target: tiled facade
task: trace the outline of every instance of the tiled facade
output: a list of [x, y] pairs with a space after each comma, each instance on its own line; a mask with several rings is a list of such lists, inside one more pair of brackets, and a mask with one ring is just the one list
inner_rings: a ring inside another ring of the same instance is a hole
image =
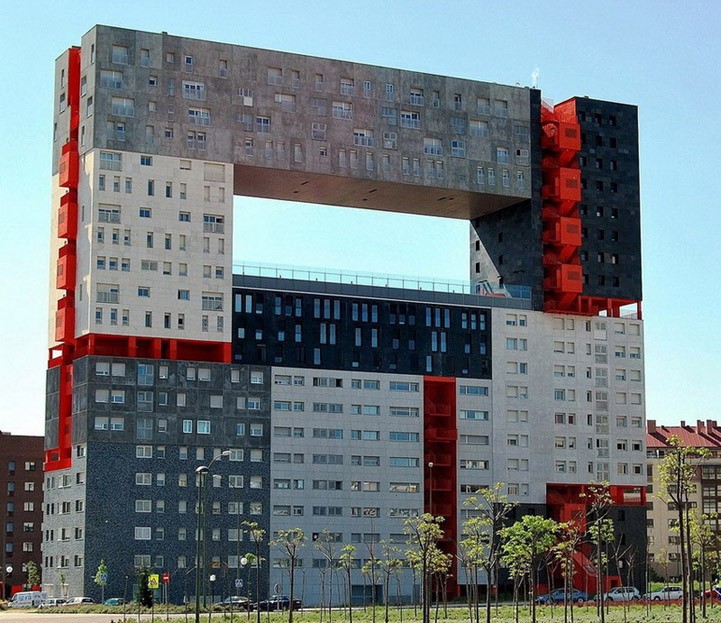
[[[0, 433], [0, 489], [5, 520], [2, 543], [2, 579], [3, 597], [8, 598], [13, 593], [28, 585], [27, 564], [33, 561], [40, 571], [42, 564], [41, 546], [42, 542], [43, 500], [42, 486], [43, 482], [42, 462], [43, 458], [43, 437], [13, 435], [9, 433]], [[43, 581], [47, 581], [47, 575], [43, 575]]]
[[[541, 95], [533, 90], [97, 25], [57, 61], [50, 342], [46, 431], [45, 569], [61, 569], [71, 593], [96, 594], [93, 576], [102, 557], [110, 568], [108, 592], [122, 593], [125, 577], [144, 565], [171, 575], [170, 598], [177, 602], [194, 594], [196, 469], [215, 460], [207, 492], [207, 563], [217, 576], [216, 594], [228, 594], [238, 577], [255, 594], [255, 571], [238, 567], [239, 556], [255, 549], [241, 523], [254, 520], [270, 537], [282, 528], [301, 527], [309, 537], [300, 571], [305, 603], [318, 603], [324, 561], [312, 543], [327, 528], [335, 545], [355, 544], [358, 568], [380, 541], [403, 546], [403, 521], [426, 510], [446, 517], [444, 548], [452, 553], [468, 512], [462, 501], [479, 487], [502, 481], [521, 511], [565, 516], [585, 482], [606, 479], [617, 489], [618, 535], [641, 548], [645, 478], [643, 324], [638, 314], [597, 316], [570, 305], [563, 314], [544, 311], [557, 242], [549, 234], [548, 185], [555, 175], [542, 151]], [[470, 294], [232, 273], [234, 194], [467, 219], [470, 223]], [[573, 270], [584, 271], [581, 295], [616, 312], [618, 302], [641, 301], [635, 107], [578, 98], [574, 122], [560, 126], [580, 141], [557, 158], [584, 182], [579, 210], [578, 241], [559, 252]], [[259, 593], [289, 582], [283, 558], [265, 540]], [[353, 574], [353, 600], [369, 595], [359, 570]], [[401, 591], [406, 599], [415, 591], [410, 571], [402, 576]], [[569, 210], [575, 205], [562, 194], [552, 210]]]

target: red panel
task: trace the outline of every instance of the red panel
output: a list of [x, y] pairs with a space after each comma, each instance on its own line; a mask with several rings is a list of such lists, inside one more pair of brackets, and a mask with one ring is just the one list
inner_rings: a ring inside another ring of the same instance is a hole
[[[72, 465], [72, 399], [73, 387], [72, 362], [74, 357], [75, 331], [75, 311], [73, 291], [76, 279], [77, 191], [79, 168], [79, 158], [77, 145], [80, 102], [80, 48], [74, 47], [68, 51], [67, 82], [67, 97], [69, 120], [69, 139], [62, 149], [59, 165], [59, 185], [69, 190], [59, 201], [57, 237], [68, 242], [59, 249], [57, 264], [57, 287], [69, 293], [58, 300], [55, 323], [55, 340], [60, 344], [51, 350], [50, 367], [59, 363], [59, 394], [57, 418], [57, 429], [58, 447], [46, 450], [45, 471], [51, 471], [68, 468]], [[61, 355], [53, 357], [52, 353], [58, 351]]]
[[55, 317], [55, 340], [58, 342], [71, 342], [74, 340], [75, 326], [75, 309], [72, 304], [70, 295], [60, 299], [58, 303], [58, 308]]
[[579, 170], [563, 167], [560, 167], [548, 170], [544, 176], [544, 184], [542, 188], [542, 198], [555, 202], [566, 201], [580, 201], [581, 197], [581, 176]]
[[559, 217], [557, 218], [550, 218], [544, 221], [544, 230], [543, 241], [555, 246], [568, 245], [575, 247], [579, 247], [582, 241], [581, 230], [581, 222], [579, 218]]
[[75, 287], [76, 268], [77, 260], [74, 241], [71, 241], [60, 249], [59, 257], [57, 262], [56, 277], [56, 285], [57, 289], [74, 291]]
[[58, 237], [65, 239], [75, 239], [77, 236], [77, 224], [78, 216], [77, 193], [76, 189], [70, 189], [61, 199], [58, 214]]
[[128, 336], [93, 333], [78, 338], [75, 351], [75, 358], [90, 355], [162, 359], [230, 363], [232, 350], [230, 343], [222, 342], [210, 342], [148, 337]]
[[68, 50], [67, 85], [67, 99], [70, 118], [69, 130], [71, 139], [77, 140], [78, 129], [79, 125], [80, 97], [80, 81], [81, 51], [79, 47], [73, 47]]
[[[424, 471], [425, 475], [424, 484], [425, 512], [444, 517], [442, 527], [444, 535], [439, 547], [446, 553], [456, 555], [458, 513], [457, 508], [457, 440], [458, 434], [456, 420], [456, 382], [455, 378], [433, 377], [424, 377]], [[448, 589], [450, 595], [458, 595], [458, 587], [455, 578], [450, 578]]]
[[79, 159], [76, 141], [70, 140], [63, 146], [59, 166], [59, 186], [69, 188], [77, 188], [78, 175], [79, 169]]
[[549, 290], [560, 291], [564, 293], [574, 293], [581, 294], [583, 287], [583, 282], [582, 269], [580, 265], [566, 264], [559, 264], [548, 269], [546, 278], [544, 281], [545, 288]]

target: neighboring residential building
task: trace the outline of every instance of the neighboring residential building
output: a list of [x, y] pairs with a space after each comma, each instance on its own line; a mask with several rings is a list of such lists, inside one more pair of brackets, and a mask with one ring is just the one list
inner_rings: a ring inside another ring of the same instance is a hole
[[4, 524], [2, 543], [2, 563], [3, 597], [7, 598], [28, 584], [27, 565], [31, 562], [35, 563], [40, 571], [42, 563], [41, 544], [42, 546], [43, 496], [42, 491], [43, 477], [42, 467], [44, 456], [43, 438], [39, 436], [28, 436], [16, 435], [0, 431], [0, 490], [3, 496]]
[[715, 515], [721, 511], [721, 439], [721, 431], [716, 420], [698, 420], [694, 426], [683, 421], [678, 426], [665, 426], [657, 424], [655, 420], [648, 420], [646, 441], [647, 453], [647, 498], [648, 554], [651, 568], [666, 579], [681, 578], [680, 542], [677, 527], [678, 511], [660, 484], [659, 466], [670, 447], [668, 440], [673, 437], [679, 439], [683, 447], [703, 449], [709, 452], [704, 459], [696, 461], [694, 484], [690, 492], [689, 502], [691, 506], [710, 516], [706, 520], [717, 535], [721, 536], [719, 517]]
[[[279, 550], [262, 543], [264, 563], [257, 590], [254, 570], [239, 568], [243, 554], [255, 551], [242, 522], [255, 521], [271, 537], [283, 528], [302, 527], [309, 539], [297, 577], [306, 603], [318, 603], [325, 560], [312, 544], [329, 537], [334, 548], [355, 544], [357, 568], [382, 541], [404, 547], [403, 521], [427, 510], [445, 517], [443, 548], [452, 554], [469, 511], [462, 502], [480, 487], [502, 481], [521, 512], [540, 512], [566, 521], [586, 509], [585, 484], [592, 480], [611, 482], [618, 538], [645, 552], [645, 431], [637, 112], [634, 106], [576, 97], [552, 108], [535, 90], [97, 25], [57, 60], [53, 163], [53, 234], [46, 446], [46, 504], [68, 505], [72, 512], [45, 516], [44, 567], [61, 570], [73, 594], [97, 594], [92, 578], [102, 557], [109, 564], [109, 591], [122, 595], [125, 579], [143, 565], [171, 575], [171, 600], [193, 596], [196, 553], [196, 469], [215, 460], [208, 483], [203, 567], [216, 570], [215, 594], [232, 593], [236, 578], [261, 595], [277, 584], [288, 590], [287, 564]], [[470, 280], [465, 286], [372, 276], [233, 265], [233, 198], [235, 194], [466, 219], [470, 222]], [[593, 566], [580, 553], [576, 582], [586, 588], [595, 584]], [[359, 570], [353, 573], [353, 600], [362, 601], [374, 591]], [[401, 594], [407, 598], [415, 591], [410, 570], [402, 574]], [[450, 590], [462, 593], [465, 579], [459, 569]]]

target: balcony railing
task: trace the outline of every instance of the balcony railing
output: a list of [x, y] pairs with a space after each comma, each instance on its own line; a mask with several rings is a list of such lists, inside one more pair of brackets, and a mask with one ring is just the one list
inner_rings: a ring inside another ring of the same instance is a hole
[[531, 288], [527, 286], [500, 286], [485, 282], [481, 285], [459, 280], [447, 280], [428, 277], [421, 277], [361, 272], [319, 268], [242, 262], [233, 265], [234, 273], [241, 275], [343, 284], [366, 286], [395, 288], [409, 290], [418, 290], [456, 294], [469, 294], [497, 297], [531, 299]]

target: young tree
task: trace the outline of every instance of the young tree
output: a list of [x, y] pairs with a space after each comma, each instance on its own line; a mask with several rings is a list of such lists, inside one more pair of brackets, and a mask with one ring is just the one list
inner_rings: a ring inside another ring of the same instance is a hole
[[97, 569], [96, 573], [94, 577], [94, 583], [101, 587], [101, 602], [105, 602], [104, 594], [106, 584], [107, 586], [108, 576], [108, 568], [106, 563], [104, 559], [102, 559]]
[[[505, 492], [505, 484], [499, 482], [488, 488], [481, 489], [474, 495], [465, 500], [464, 505], [471, 507], [476, 512], [474, 517], [470, 517], [466, 523], [473, 522], [469, 526], [472, 530], [470, 537], [473, 543], [469, 543], [470, 552], [477, 555], [480, 566], [486, 571], [487, 579], [486, 602], [486, 623], [491, 623], [491, 592], [498, 593], [498, 571], [500, 563], [501, 549], [500, 532], [517, 503], [511, 502]], [[478, 600], [476, 598], [476, 621], [479, 621]], [[480, 521], [472, 522], [473, 518]]]
[[[377, 584], [378, 560], [375, 551], [373, 537], [367, 542], [368, 557], [362, 567], [362, 573], [366, 576], [370, 576], [371, 594], [371, 619], [372, 623], [376, 623], [376, 608], [377, 594], [376, 590]], [[365, 603], [365, 596], [364, 598], [364, 605]]]
[[149, 569], [143, 565], [138, 572], [138, 579], [136, 589], [136, 600], [139, 604], [148, 608], [151, 608], [153, 604], [153, 593], [149, 586]]
[[325, 528], [318, 536], [314, 543], [314, 548], [323, 556], [325, 563], [319, 569], [321, 584], [321, 604], [320, 619], [322, 623], [323, 619], [323, 608], [325, 601], [325, 595], [326, 574], [329, 574], [328, 605], [329, 622], [332, 622], [333, 586], [334, 571], [337, 563], [334, 535]]
[[401, 552], [400, 549], [384, 541], [380, 541], [381, 557], [377, 560], [377, 564], [382, 574], [383, 579], [385, 615], [384, 619], [385, 623], [389, 623], [390, 591], [391, 577], [401, 569], [403, 561], [400, 556]]
[[[248, 564], [255, 564], [256, 574], [256, 578], [255, 593], [256, 601], [260, 601], [260, 571], [263, 559], [260, 554], [261, 546], [265, 538], [266, 531], [260, 528], [256, 522], [248, 521], [244, 521], [242, 525], [247, 528], [251, 540], [254, 544], [255, 553], [252, 560], [248, 557]], [[256, 622], [261, 623], [261, 618], [260, 609], [256, 607]], [[236, 538], [241, 539], [240, 532]]]
[[346, 575], [347, 589], [348, 618], [349, 623], [353, 623], [352, 602], [352, 570], [354, 565], [354, 561], [356, 553], [356, 548], [352, 545], [345, 545], [342, 549], [338, 559], [339, 566], [343, 569]]
[[663, 489], [677, 512], [677, 520], [680, 543], [681, 570], [683, 595], [682, 596], [682, 623], [693, 623], [695, 616], [695, 607], [693, 597], [693, 573], [690, 552], [689, 514], [690, 506], [690, 495], [694, 488], [694, 481], [698, 462], [708, 456], [708, 451], [704, 448], [687, 448], [678, 437], [672, 436], [667, 439], [668, 446], [666, 453], [659, 466], [659, 476]]
[[597, 573], [597, 594], [596, 607], [601, 623], [605, 623], [604, 594], [606, 590], [606, 584], [605, 573], [607, 564], [606, 545], [614, 539], [614, 529], [612, 520], [607, 517], [613, 504], [610, 492], [610, 486], [608, 482], [592, 482], [587, 485], [586, 492], [579, 496], [586, 499], [588, 508], [587, 517], [588, 532], [590, 540], [594, 544]]
[[289, 562], [290, 581], [289, 598], [290, 602], [289, 607], [288, 623], [292, 623], [293, 619], [294, 605], [293, 606], [295, 583], [295, 571], [298, 561], [299, 553], [304, 545], [306, 539], [305, 534], [299, 527], [279, 531], [276, 539], [272, 540], [274, 545], [284, 552]]
[[584, 534], [582, 529], [578, 522], [574, 521], [570, 521], [559, 525], [559, 541], [553, 548], [553, 556], [560, 568], [564, 584], [564, 623], [567, 623], [570, 614], [570, 619], [572, 623], [574, 619], [573, 608], [573, 600], [566, 597], [571, 594], [571, 584], [575, 568], [574, 560], [574, 556], [578, 549], [584, 538]]
[[420, 570], [422, 591], [422, 623], [430, 623], [431, 581], [433, 570], [433, 560], [439, 549], [437, 543], [443, 537], [443, 532], [440, 526], [444, 519], [443, 517], [436, 517], [427, 512], [420, 516], [409, 518], [404, 521], [404, 532], [408, 537], [407, 543], [410, 547], [406, 552], [406, 557], [412, 566]]
[[29, 584], [31, 588], [34, 587], [39, 586], [41, 582], [41, 578], [38, 566], [34, 561], [28, 562], [26, 567], [27, 571], [28, 584]]
[[502, 547], [502, 557], [511, 570], [515, 578], [525, 575], [528, 579], [532, 623], [536, 622], [536, 599], [537, 573], [539, 564], [555, 543], [558, 530], [558, 523], [552, 519], [548, 519], [535, 515], [524, 515], [521, 519], [510, 526], [501, 529]]
[[692, 547], [692, 557], [694, 569], [698, 571], [700, 583], [700, 597], [703, 619], [707, 616], [705, 592], [708, 574], [714, 569], [717, 558], [715, 554], [718, 547], [718, 538], [709, 522], [716, 519], [715, 514], [705, 514], [696, 509], [691, 509], [689, 516], [689, 534]]

